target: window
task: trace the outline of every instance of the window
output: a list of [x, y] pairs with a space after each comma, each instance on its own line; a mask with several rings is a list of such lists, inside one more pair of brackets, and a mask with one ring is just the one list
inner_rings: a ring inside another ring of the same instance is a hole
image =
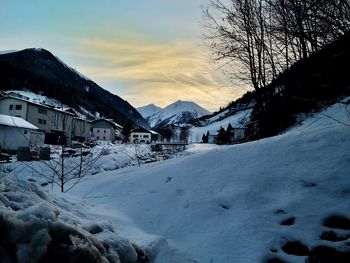
[[40, 124], [44, 124], [45, 125], [46, 124], [46, 120], [40, 119], [38, 119], [38, 123]]
[[9, 105], [9, 110], [13, 110], [13, 106], [15, 105]]
[[103, 140], [106, 140], [106, 137], [103, 137]]
[[[58, 112], [53, 112], [53, 121], [58, 121]], [[40, 113], [40, 112], [39, 111], [39, 113]]]
[[138, 135], [134, 134], [133, 137], [134, 138], [138, 138]]
[[15, 108], [17, 110], [21, 110], [22, 109], [22, 105], [16, 105]]
[[149, 135], [143, 135], [143, 138], [149, 138]]
[[97, 140], [99, 140], [99, 136], [97, 136]]
[[99, 130], [97, 130], [97, 133], [99, 133]]
[[104, 133], [106, 133], [106, 130], [104, 130]]
[[54, 130], [58, 130], [58, 122], [52, 122], [52, 129]]
[[24, 134], [27, 134], [27, 130], [24, 130]]
[[39, 108], [38, 111], [38, 113], [42, 114], [47, 115], [47, 110], [42, 108]]

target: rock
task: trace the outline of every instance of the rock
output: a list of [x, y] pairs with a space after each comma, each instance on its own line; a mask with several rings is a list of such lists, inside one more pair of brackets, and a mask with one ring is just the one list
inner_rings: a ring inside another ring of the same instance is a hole
[[326, 218], [323, 224], [325, 226], [331, 228], [339, 229], [350, 230], [350, 221], [347, 217], [339, 215], [335, 215], [331, 216], [328, 216], [330, 217]]
[[293, 225], [295, 221], [295, 217], [292, 217], [288, 218], [284, 220], [279, 224], [283, 225]]
[[305, 256], [309, 255], [309, 251], [308, 247], [303, 244], [299, 241], [288, 241], [283, 247], [282, 245], [282, 249], [285, 253], [298, 256]]
[[306, 263], [349, 263], [350, 261], [350, 252], [340, 252], [333, 248], [325, 246], [318, 246], [311, 251], [310, 256], [306, 259]]
[[320, 237], [323, 240], [332, 241], [334, 242], [347, 240], [350, 236], [348, 235], [344, 235], [338, 234], [332, 231], [326, 231], [322, 233]]

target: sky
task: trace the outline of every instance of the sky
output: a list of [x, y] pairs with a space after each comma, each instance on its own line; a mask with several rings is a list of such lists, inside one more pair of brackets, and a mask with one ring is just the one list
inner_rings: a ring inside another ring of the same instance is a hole
[[231, 83], [222, 73], [217, 65], [210, 60], [210, 52], [204, 44], [202, 36], [205, 30], [201, 23], [201, 7], [206, 0], [59, 0], [30, 0], [1, 0], [0, 17], [0, 50], [19, 50], [33, 47], [46, 49], [105, 89], [123, 98], [137, 108], [150, 103], [163, 107], [177, 100], [187, 100], [195, 102], [211, 111], [214, 111], [243, 95], [246, 90]]

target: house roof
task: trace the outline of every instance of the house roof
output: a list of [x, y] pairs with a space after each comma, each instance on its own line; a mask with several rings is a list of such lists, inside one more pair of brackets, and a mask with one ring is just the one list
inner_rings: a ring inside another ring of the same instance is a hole
[[161, 135], [159, 133], [153, 130], [150, 130], [148, 131], [152, 133], [150, 134], [157, 135]]
[[14, 127], [20, 128], [33, 129], [37, 130], [39, 128], [21, 118], [7, 115], [0, 114], [0, 125]]
[[122, 126], [121, 126], [113, 121], [113, 119], [109, 119], [99, 118], [100, 119], [96, 119], [91, 122], [94, 123], [99, 121], [103, 121], [108, 123], [113, 126], [114, 129], [122, 129]]
[[68, 115], [75, 116], [74, 114], [66, 111], [42, 104], [37, 103], [29, 101], [25, 99], [14, 96], [8, 95], [4, 95], [6, 96], [0, 97], [0, 100], [7, 99], [7, 98], [12, 99], [13, 99], [25, 102], [29, 104], [35, 105], [41, 107], [56, 111], [67, 114]]
[[142, 127], [140, 127], [131, 131], [132, 132], [147, 133], [152, 133], [152, 132]]

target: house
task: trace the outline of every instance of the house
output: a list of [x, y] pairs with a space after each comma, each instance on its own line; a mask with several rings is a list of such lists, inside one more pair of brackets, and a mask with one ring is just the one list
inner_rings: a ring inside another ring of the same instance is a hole
[[104, 118], [93, 120], [91, 125], [92, 131], [92, 140], [97, 141], [106, 141], [115, 142], [116, 135], [116, 131], [120, 129], [121, 126], [116, 124], [113, 120], [109, 119], [102, 119]]
[[148, 130], [144, 128], [140, 127], [140, 128], [135, 129], [131, 131], [129, 138], [130, 143], [135, 143], [133, 144], [142, 143], [151, 143], [152, 139], [152, 135], [151, 131]]
[[[10, 115], [12, 116], [19, 117], [38, 127], [39, 131], [45, 133], [45, 143], [56, 145], [68, 144], [72, 141], [73, 137], [79, 137], [87, 139], [90, 137], [89, 130], [90, 132], [90, 124], [79, 119], [74, 113], [55, 108], [51, 106], [41, 104], [32, 102], [20, 96], [12, 96], [8, 94], [0, 98], [0, 114]], [[85, 125], [81, 128], [82, 123]]]
[[38, 127], [37, 127], [23, 119], [19, 117], [15, 117], [7, 115], [0, 114], [0, 142], [1, 150], [10, 151], [17, 151], [18, 147], [42, 146], [44, 144], [44, 140], [45, 136], [44, 133], [40, 132]]

